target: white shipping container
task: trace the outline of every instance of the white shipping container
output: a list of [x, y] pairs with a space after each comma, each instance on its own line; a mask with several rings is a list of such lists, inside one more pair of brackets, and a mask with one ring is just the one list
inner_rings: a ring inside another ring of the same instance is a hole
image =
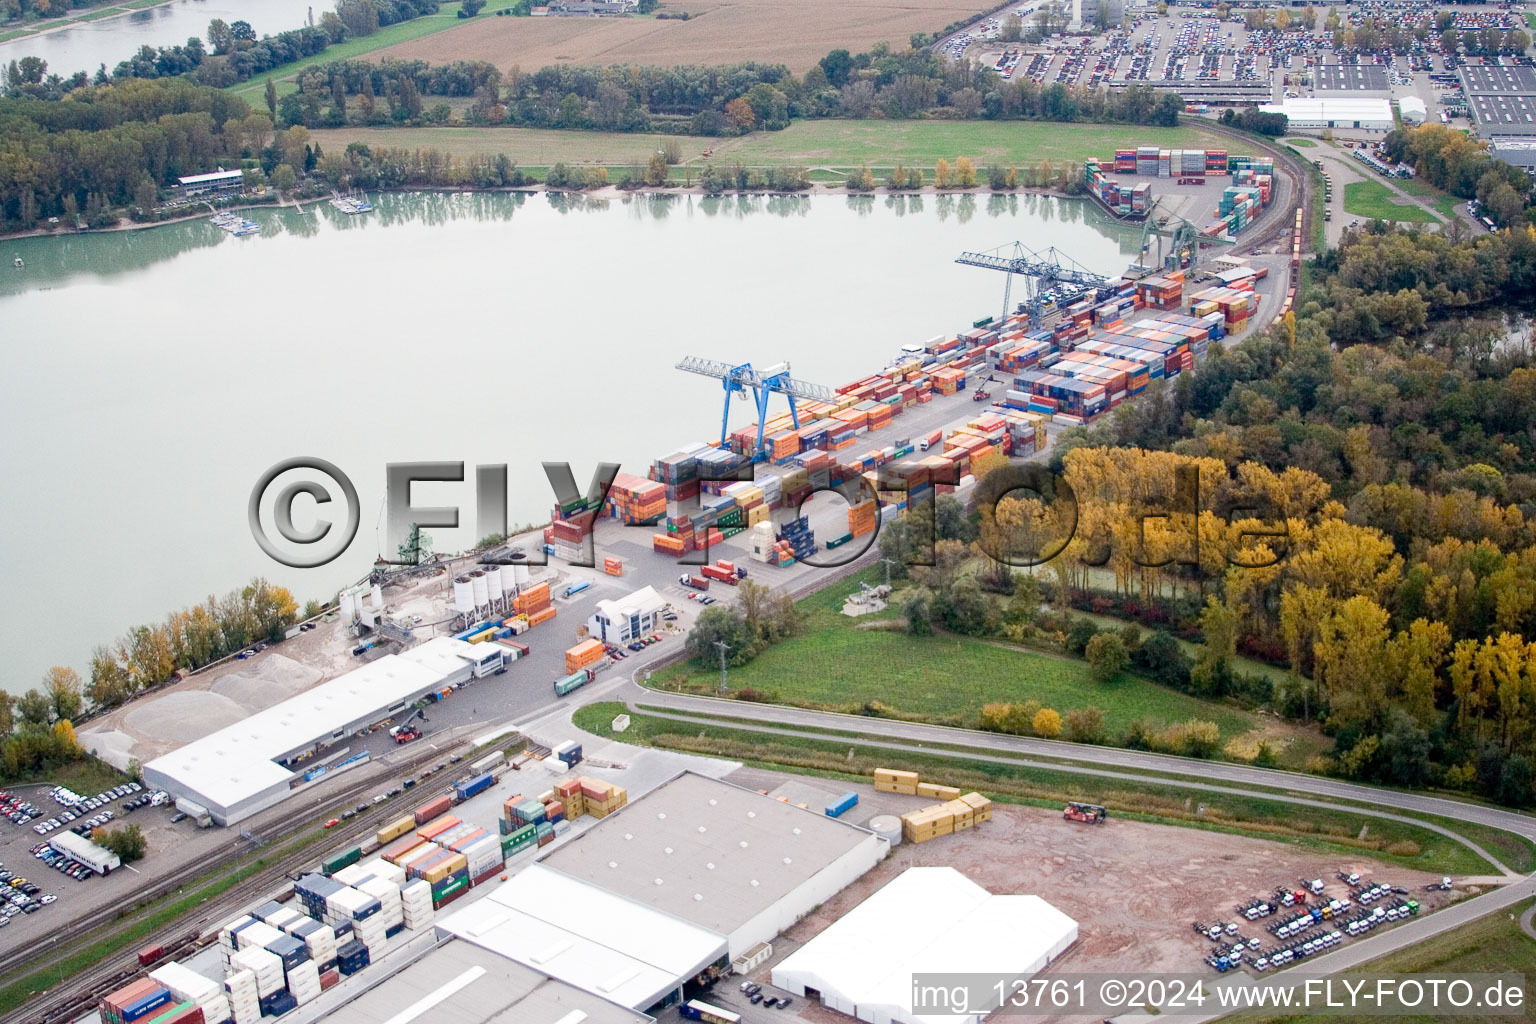
[[364, 862], [360, 865], [376, 878], [386, 878], [398, 888], [406, 882], [406, 873], [402, 868], [381, 859], [375, 859]]
[[237, 944], [241, 950], [252, 948], [263, 948], [273, 941], [282, 938], [285, 933], [261, 921], [254, 921], [236, 935]]

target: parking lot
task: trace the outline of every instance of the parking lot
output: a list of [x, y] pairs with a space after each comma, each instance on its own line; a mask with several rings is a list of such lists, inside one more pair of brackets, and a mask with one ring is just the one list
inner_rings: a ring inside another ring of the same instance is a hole
[[62, 897], [67, 899], [73, 886], [99, 877], [92, 868], [51, 847], [48, 840], [67, 831], [88, 839], [94, 829], [106, 826], [149, 804], [151, 798], [138, 783], [127, 783], [101, 793], [84, 795], [58, 787], [48, 791], [37, 786], [25, 791], [0, 791], [0, 813], [7, 819], [0, 842], [0, 945], [24, 932], [36, 932], [55, 927], [53, 908]]
[[1249, 23], [1250, 9], [1236, 8], [1222, 21], [1212, 6], [1173, 5], [1165, 16], [1142, 14], [1125, 27], [1102, 33], [1054, 35], [1037, 42], [1003, 42], [999, 24], [1010, 13], [1021, 13], [1027, 36], [1038, 33], [1038, 4], [1028, 4], [1002, 13], [939, 44], [939, 51], [954, 59], [973, 59], [1006, 80], [1029, 80], [1041, 86], [1117, 87], [1133, 83], [1177, 89], [1194, 108], [1277, 101], [1287, 96], [1349, 95], [1394, 98], [1417, 95], [1437, 121], [1448, 107], [1453, 115], [1463, 106], [1457, 76], [1464, 65], [1512, 80], [1501, 88], [1513, 104], [1536, 89], [1519, 86], [1517, 76], [1536, 74], [1528, 68], [1483, 68], [1484, 58], [1446, 49], [1441, 33], [1447, 32], [1471, 53], [1494, 52], [1509, 30], [1526, 31], [1522, 12], [1489, 5], [1458, 6], [1453, 10], [1416, 0], [1381, 0], [1340, 7], [1317, 6], [1312, 24], [1305, 25], [1303, 8], [1263, 10], [1266, 24]]

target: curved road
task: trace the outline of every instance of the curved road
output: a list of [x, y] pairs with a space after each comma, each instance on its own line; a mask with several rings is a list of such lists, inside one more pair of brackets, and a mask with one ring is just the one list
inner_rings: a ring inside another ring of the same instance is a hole
[[[1496, 828], [1536, 841], [1536, 818], [1515, 812], [1428, 795], [1386, 789], [1298, 773], [1138, 751], [932, 725], [656, 691], [640, 686], [635, 675], [679, 657], [673, 650], [590, 692], [593, 698], [622, 700], [632, 712], [696, 723], [826, 739], [809, 728], [860, 733], [859, 744], [890, 749], [926, 750], [957, 758], [999, 760], [1085, 775], [1133, 779], [1197, 790], [1246, 795], [1305, 806], [1335, 807], [1319, 796], [1350, 800], [1368, 805], [1351, 809], [1357, 813], [1416, 824], [1456, 839], [1502, 870], [1504, 885], [1435, 912], [1352, 941], [1332, 952], [1311, 958], [1294, 974], [1331, 975], [1355, 968], [1536, 896], [1536, 873], [1521, 877], [1480, 846], [1451, 829], [1394, 812], [1419, 812]], [[1242, 972], [1210, 977], [1213, 987], [1243, 986], [1255, 978]], [[1520, 922], [1526, 933], [1536, 939], [1535, 908], [1524, 913]], [[1195, 1022], [1215, 1019], [1225, 1014], [1214, 1011], [1179, 1018]], [[744, 721], [740, 724], [692, 716], [726, 716]], [[1117, 1021], [1151, 1020], [1139, 1014], [1124, 1014]], [[934, 744], [970, 749], [934, 751]], [[568, 706], [546, 717], [569, 716]], [[1264, 977], [1285, 979], [1286, 972]]]

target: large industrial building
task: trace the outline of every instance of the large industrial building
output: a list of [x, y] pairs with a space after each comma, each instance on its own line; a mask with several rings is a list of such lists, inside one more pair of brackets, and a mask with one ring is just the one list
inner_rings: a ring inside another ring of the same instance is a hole
[[281, 802], [305, 781], [305, 764], [312, 755], [403, 709], [428, 694], [440, 692], [504, 667], [505, 649], [493, 644], [474, 645], [440, 636], [398, 655], [387, 655], [144, 764], [144, 782], [206, 810], [215, 823], [228, 826]]
[[653, 1013], [681, 1000], [685, 984], [712, 967], [724, 971], [732, 958], [773, 937], [876, 865], [889, 851], [888, 841], [872, 832], [718, 780], [686, 772], [556, 848], [475, 903], [438, 922], [440, 931], [626, 1008]]
[[1259, 109], [1265, 113], [1281, 113], [1286, 115], [1290, 129], [1349, 129], [1390, 130], [1395, 127], [1390, 101], [1384, 98], [1350, 97], [1289, 97], [1276, 104], [1262, 104]]
[[1463, 67], [1460, 72], [1461, 82], [1479, 134], [1485, 138], [1505, 135], [1528, 136], [1536, 133], [1536, 69], [1526, 66], [1483, 65]]
[[772, 968], [772, 983], [792, 993], [820, 1000], [826, 1005], [870, 1024], [978, 1024], [997, 1007], [991, 1005], [976, 1012], [943, 1013], [914, 1004], [914, 974], [965, 975], [1024, 980], [1046, 967], [1077, 940], [1078, 923], [1036, 895], [994, 895], [950, 867], [912, 867], [901, 874]]
[[325, 1018], [328, 1024], [357, 1024], [449, 1022], [482, 1022], [486, 1024], [646, 1024], [651, 1018], [467, 942], [451, 939]]

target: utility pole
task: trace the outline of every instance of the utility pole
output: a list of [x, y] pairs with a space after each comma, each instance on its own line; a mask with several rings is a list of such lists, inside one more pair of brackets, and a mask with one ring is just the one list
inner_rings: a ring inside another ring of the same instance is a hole
[[727, 690], [727, 654], [729, 650], [729, 644], [723, 641], [715, 641], [714, 644], [719, 653], [720, 661], [720, 693], [724, 694]]
[[890, 588], [891, 582], [891, 566], [898, 564], [895, 559], [888, 558], [882, 558], [881, 561], [884, 567], [885, 575], [885, 585]]

